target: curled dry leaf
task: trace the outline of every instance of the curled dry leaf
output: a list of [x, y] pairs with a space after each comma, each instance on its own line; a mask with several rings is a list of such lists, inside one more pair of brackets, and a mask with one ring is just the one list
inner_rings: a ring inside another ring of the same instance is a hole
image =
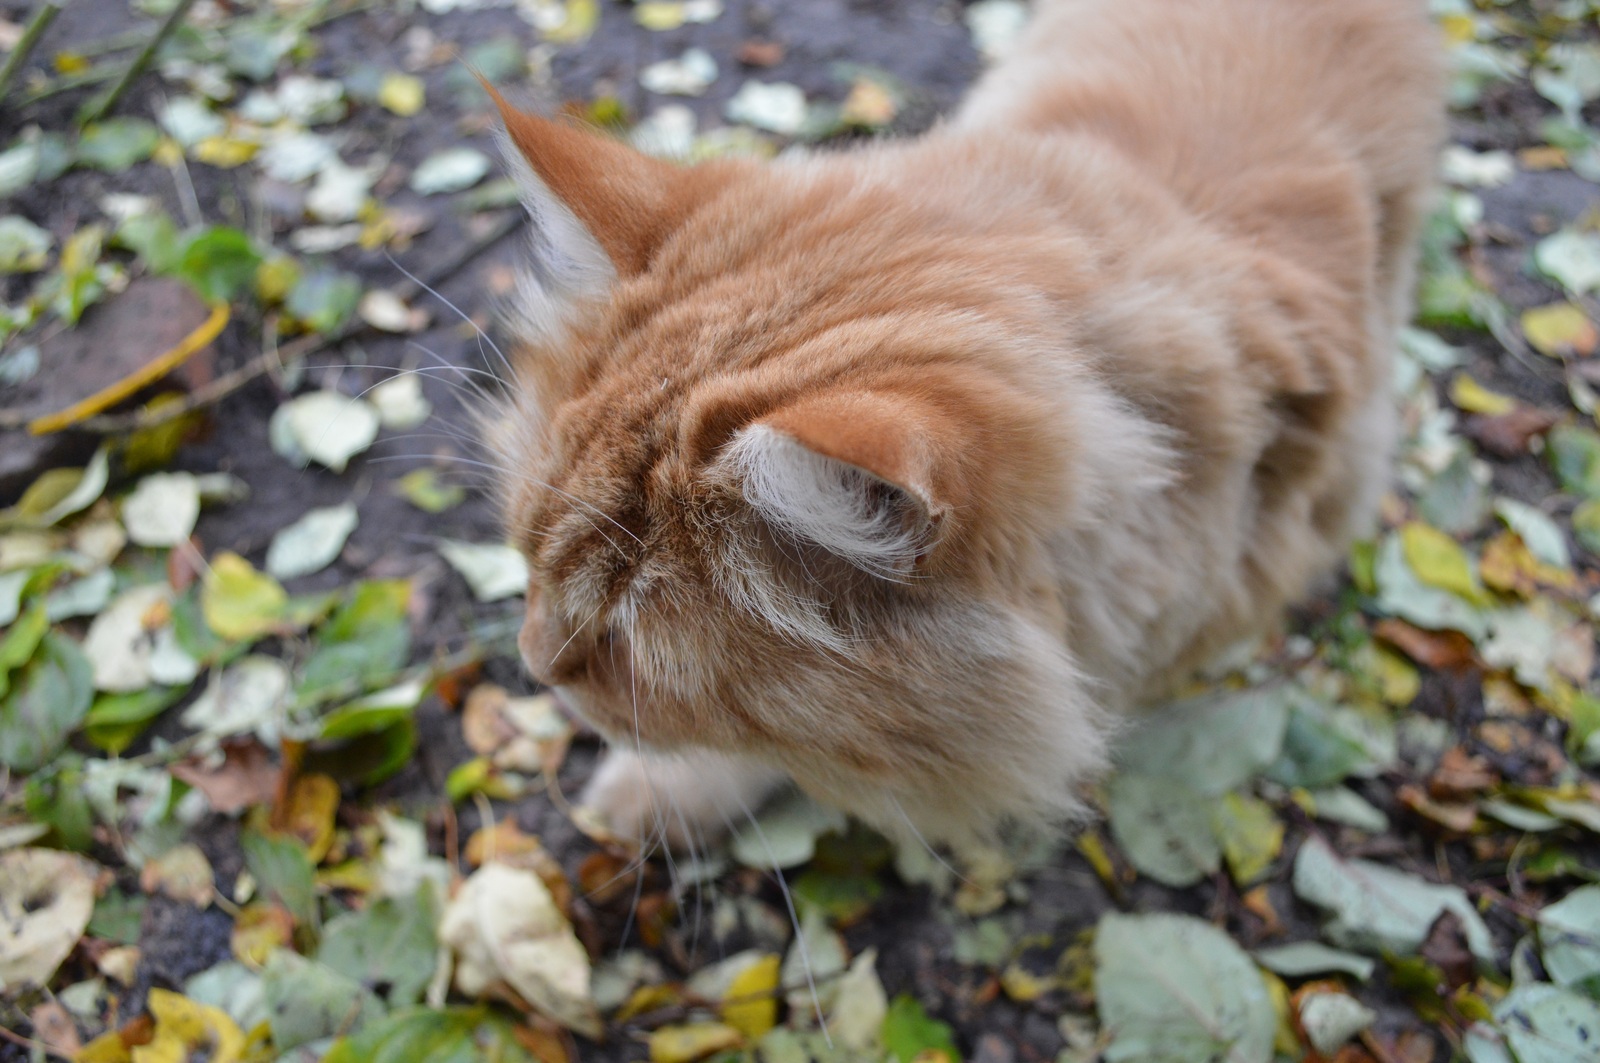
[[83, 935], [95, 906], [95, 869], [85, 858], [55, 850], [24, 848], [0, 854], [0, 992], [25, 985], [44, 986]]
[[538, 1011], [576, 1031], [597, 1038], [602, 1026], [591, 996], [589, 958], [544, 882], [533, 872], [492, 862], [472, 874], [449, 904], [440, 927], [439, 940], [456, 954], [455, 984], [461, 992], [471, 997], [492, 996], [525, 1001]]

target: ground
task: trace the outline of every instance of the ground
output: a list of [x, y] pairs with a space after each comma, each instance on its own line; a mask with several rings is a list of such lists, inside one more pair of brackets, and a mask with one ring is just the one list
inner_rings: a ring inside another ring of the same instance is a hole
[[[542, 109], [566, 109], [657, 149], [697, 155], [845, 149], [862, 137], [912, 135], [953, 105], [1022, 8], [1008, 0], [622, 3], [617, 0], [201, 1], [97, 122], [79, 123], [160, 24], [169, 2], [66, 6], [0, 96], [0, 506], [0, 739], [0, 1059], [110, 1059], [672, 1059], [1131, 1060], [1550, 1061], [1600, 1058], [1600, 728], [1592, 630], [1600, 614], [1600, 335], [1600, 32], [1591, 0], [1434, 2], [1455, 70], [1451, 145], [1397, 387], [1408, 430], [1379, 540], [1358, 547], [1338, 585], [1130, 742], [1121, 773], [1098, 794], [1108, 817], [1079, 837], [946, 866], [794, 804], [699, 864], [636, 861], [575, 823], [569, 807], [596, 754], [525, 681], [512, 651], [522, 573], [500, 538], [471, 424], [479, 386], [494, 391], [500, 322], [524, 232], [494, 158], [491, 112], [466, 63]], [[38, 5], [0, 0], [0, 49], [14, 55]]]

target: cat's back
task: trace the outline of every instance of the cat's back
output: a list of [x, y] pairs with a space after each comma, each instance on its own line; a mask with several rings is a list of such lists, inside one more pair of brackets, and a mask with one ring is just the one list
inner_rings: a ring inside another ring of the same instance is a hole
[[1363, 168], [1378, 195], [1425, 178], [1441, 126], [1437, 40], [1420, 0], [1046, 0], [1039, 0], [1033, 26], [968, 99], [955, 124], [967, 132], [1083, 133], [1111, 142], [1179, 194], [1203, 207], [1225, 200], [1255, 172], [1303, 164], [1314, 155], [1340, 155]]

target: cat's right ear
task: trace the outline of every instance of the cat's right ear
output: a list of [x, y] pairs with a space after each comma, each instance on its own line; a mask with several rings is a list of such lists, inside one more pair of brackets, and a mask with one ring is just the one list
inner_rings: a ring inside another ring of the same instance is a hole
[[572, 304], [603, 297], [617, 279], [642, 272], [661, 243], [680, 225], [688, 213], [720, 183], [721, 171], [681, 166], [642, 154], [619, 140], [569, 122], [549, 119], [517, 110], [485, 81], [484, 85], [500, 111], [505, 159], [532, 220], [534, 243], [530, 297], [547, 305], [523, 308], [538, 326], [541, 318], [561, 319]]

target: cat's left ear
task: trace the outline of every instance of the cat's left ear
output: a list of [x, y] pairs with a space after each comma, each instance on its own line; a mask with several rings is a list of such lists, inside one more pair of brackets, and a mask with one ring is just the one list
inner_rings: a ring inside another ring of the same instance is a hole
[[505, 156], [532, 219], [535, 244], [533, 278], [548, 299], [567, 302], [602, 297], [616, 279], [644, 271], [657, 248], [682, 222], [689, 212], [727, 179], [723, 168], [682, 166], [645, 155], [618, 140], [579, 125], [526, 113], [511, 106], [491, 85], [483, 84], [498, 107], [505, 134]]
[[964, 493], [950, 446], [954, 435], [938, 411], [914, 399], [874, 392], [825, 395], [785, 406], [736, 433], [721, 457], [739, 479], [745, 499], [775, 529], [815, 544], [864, 571], [890, 579], [904, 578], [916, 570], [943, 539], [949, 514], [961, 504]]

